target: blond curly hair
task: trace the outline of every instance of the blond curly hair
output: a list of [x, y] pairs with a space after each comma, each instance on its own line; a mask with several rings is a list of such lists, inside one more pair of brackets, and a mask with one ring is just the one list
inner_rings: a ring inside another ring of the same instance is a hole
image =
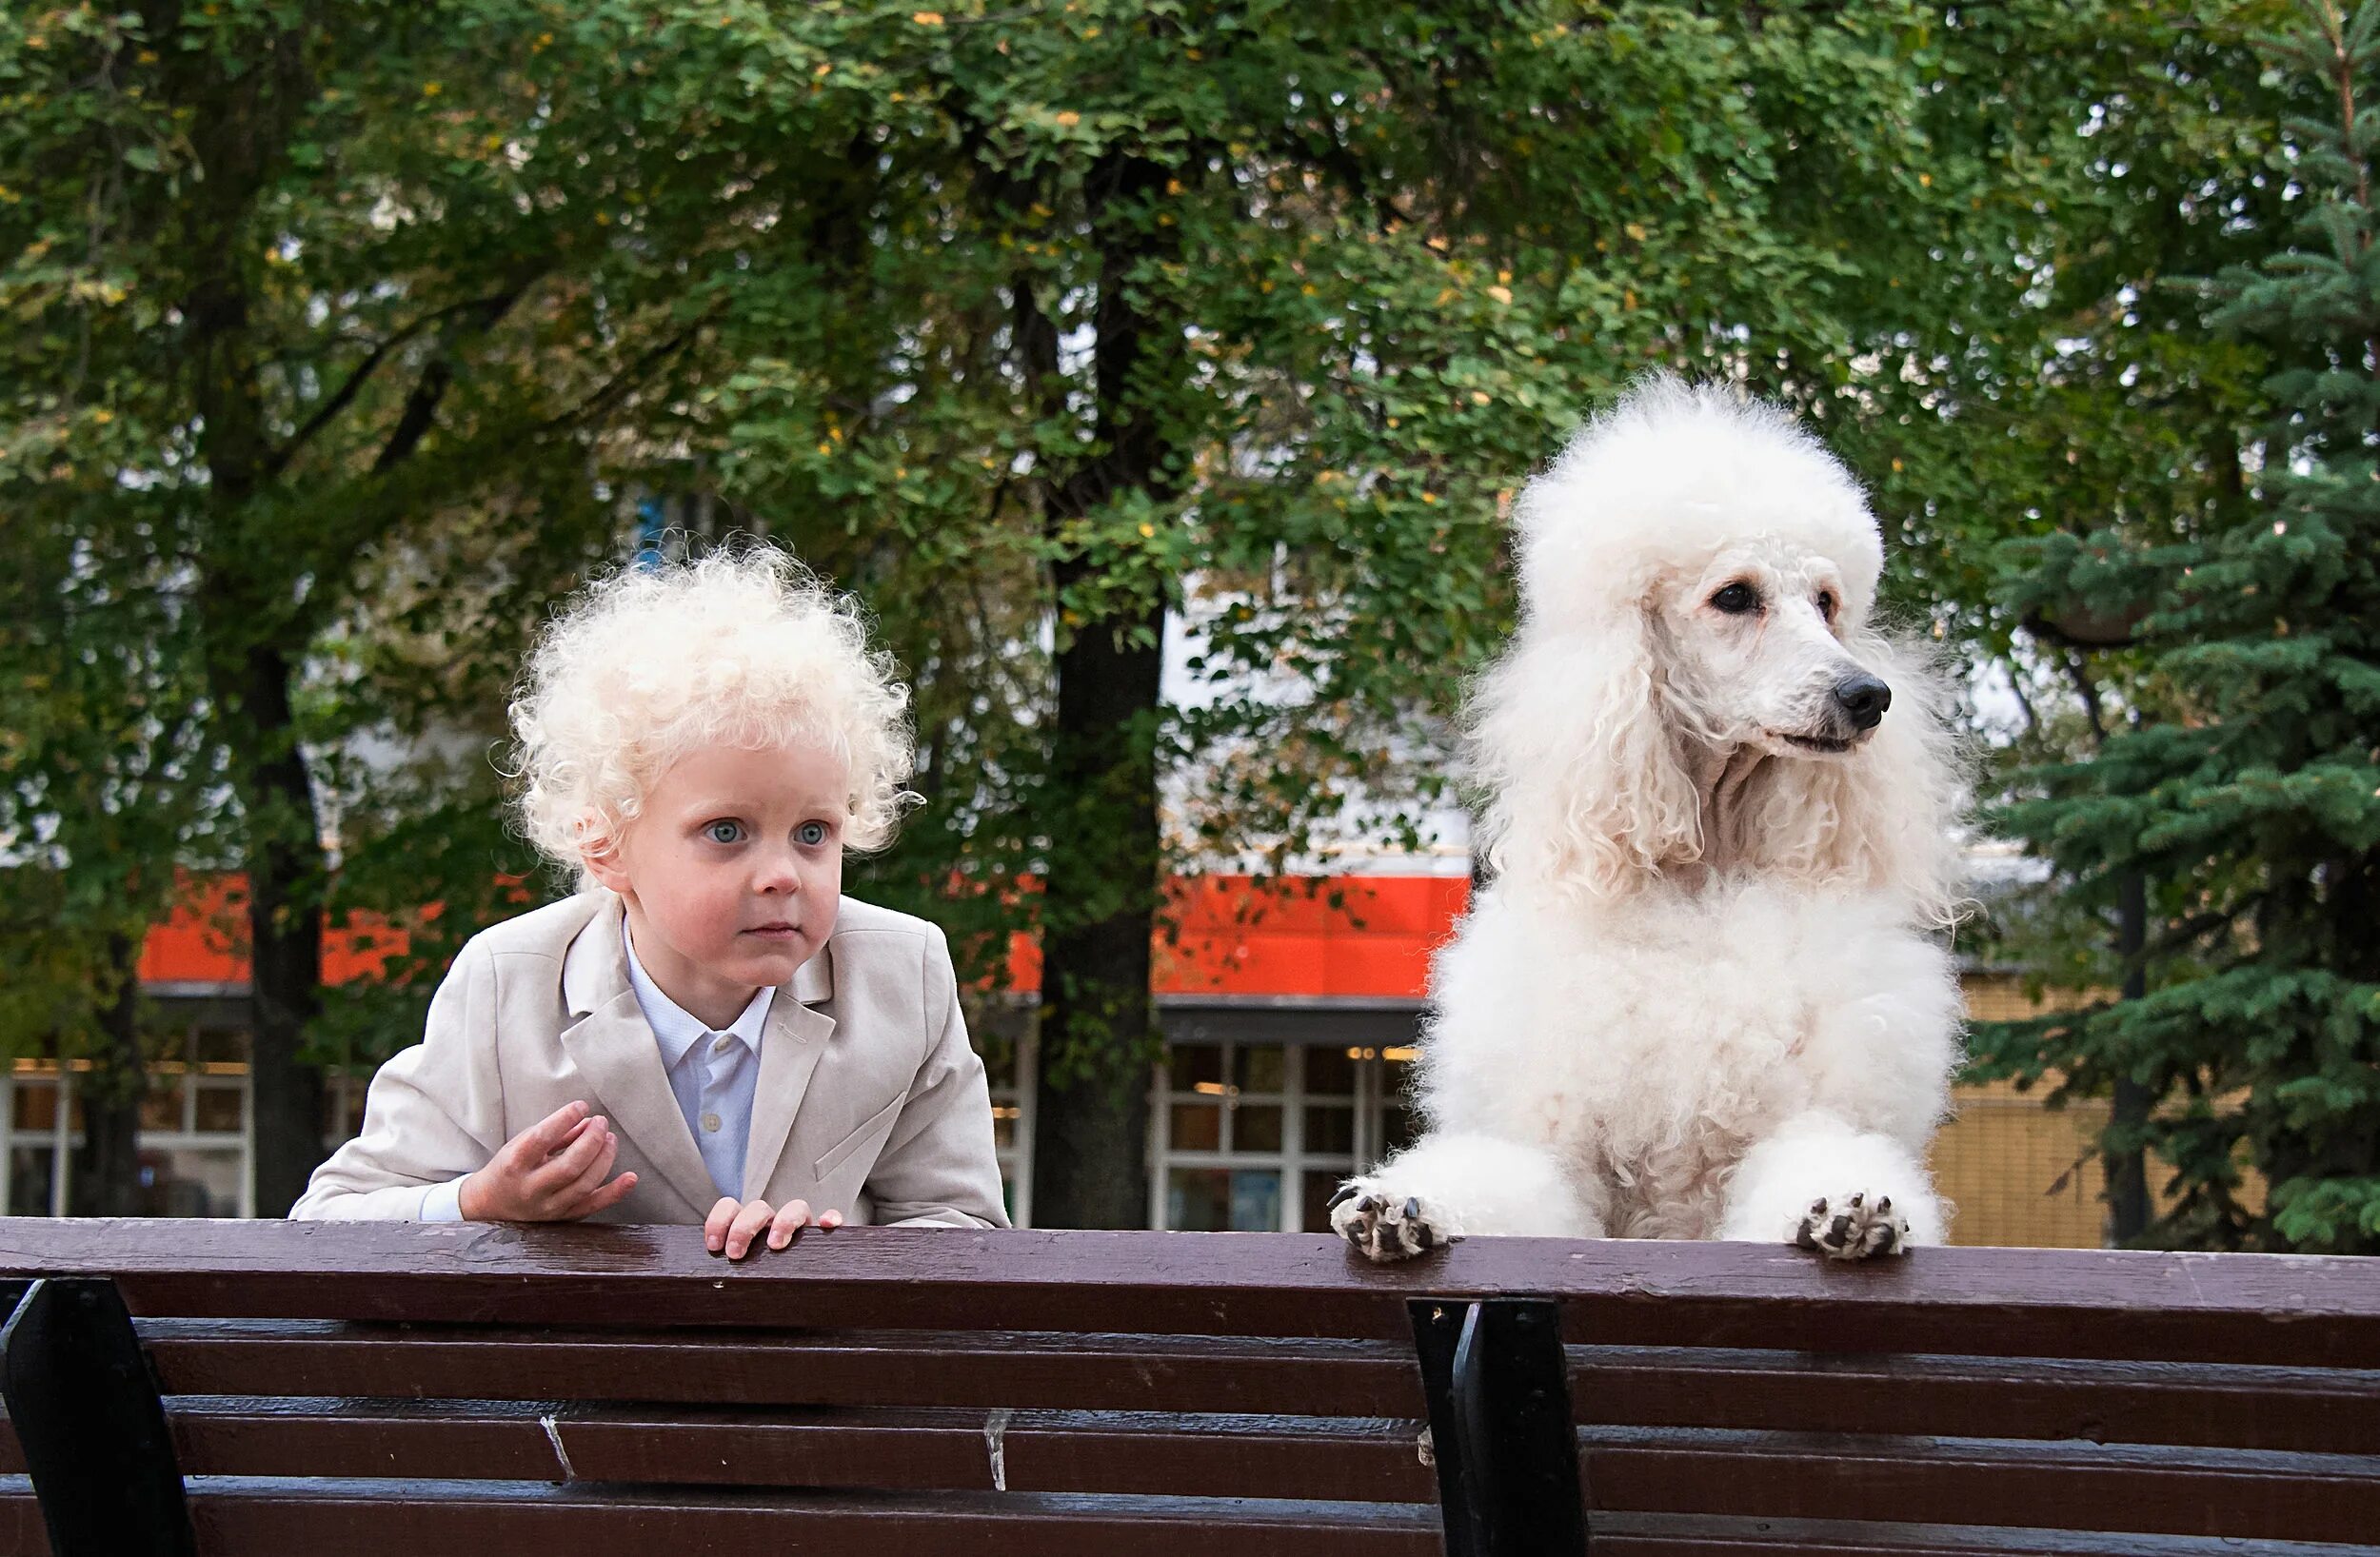
[[859, 603], [837, 596], [803, 564], [771, 545], [754, 543], [718, 549], [685, 562], [633, 564], [590, 584], [544, 628], [530, 652], [509, 714], [516, 742], [509, 770], [520, 782], [519, 811], [527, 838], [545, 856], [575, 874], [581, 891], [592, 888], [583, 857], [615, 844], [660, 777], [689, 752], [710, 746], [760, 749], [797, 742], [822, 743], [844, 761], [849, 778], [844, 847], [869, 851], [889, 842], [902, 810], [918, 798], [902, 787], [913, 771], [915, 745], [908, 719], [909, 693], [888, 653], [871, 648]]

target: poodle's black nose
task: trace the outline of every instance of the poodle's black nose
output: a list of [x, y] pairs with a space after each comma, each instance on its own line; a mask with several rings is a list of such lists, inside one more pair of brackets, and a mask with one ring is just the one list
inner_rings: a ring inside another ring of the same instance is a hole
[[1854, 674], [1837, 682], [1833, 691], [1835, 701], [1855, 729], [1863, 731], [1873, 728], [1880, 722], [1892, 700], [1890, 685], [1875, 677], [1863, 672]]

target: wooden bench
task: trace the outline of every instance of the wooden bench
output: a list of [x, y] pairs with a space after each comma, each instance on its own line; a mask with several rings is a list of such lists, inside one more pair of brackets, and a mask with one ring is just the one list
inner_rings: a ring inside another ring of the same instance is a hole
[[1453, 1552], [1459, 1557], [1685, 1557], [1689, 1554], [2143, 1554], [2380, 1552], [2380, 1261], [2050, 1251], [1934, 1250], [1860, 1269], [1746, 1245], [1470, 1240], [1401, 1268], [1368, 1269], [1326, 1237], [847, 1229], [732, 1268], [704, 1252], [695, 1230], [1, 1220], [10, 1432], [0, 1444], [0, 1554], [328, 1552], [366, 1557], [559, 1548], [649, 1552], [1294, 1557]]

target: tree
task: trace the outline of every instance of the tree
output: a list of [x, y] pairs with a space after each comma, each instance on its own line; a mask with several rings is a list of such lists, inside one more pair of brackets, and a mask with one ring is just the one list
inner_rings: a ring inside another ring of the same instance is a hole
[[[2042, 797], [2013, 811], [2017, 826], [2090, 891], [2106, 894], [2130, 874], [2158, 884], [2170, 919], [2144, 950], [2153, 980], [2142, 996], [2033, 1025], [2026, 1069], [2063, 1068], [2075, 1087], [2129, 1078], [2162, 1103], [2140, 1133], [2174, 1169], [2174, 1204], [2156, 1231], [2160, 1238], [2204, 1246], [2380, 1251], [2380, 755], [2370, 740], [2380, 696], [2380, 258], [2373, 255], [2370, 90], [2380, 9], [2367, 3], [2350, 19], [2326, 0], [2311, 0], [2291, 26], [2259, 40], [2291, 92], [2274, 166], [2299, 207], [2275, 253], [2224, 276], [2217, 324], [2270, 354], [2269, 425], [2244, 460], [2244, 498], [2146, 547], [2106, 531], [2043, 546], [2044, 566], [2100, 616], [2137, 617], [2132, 639], [2165, 717], [2111, 732], [2096, 760], [2042, 774]], [[2269, 1186], [2262, 1207], [2241, 1192], [2251, 1167]]]
[[[173, 908], [186, 863], [204, 848], [209, 791], [221, 784], [222, 753], [212, 745], [188, 664], [188, 623], [169, 607], [137, 522], [95, 542], [75, 530], [43, 532], [21, 514], [9, 526], [10, 566], [0, 583], [0, 953], [10, 971], [0, 1003], [0, 1054], [48, 1054], [74, 1067], [83, 1137], [69, 1177], [70, 1209], [80, 1215], [127, 1215], [136, 1211], [140, 1114], [148, 1079], [136, 967], [147, 929]], [[113, 499], [104, 480], [81, 481], [83, 502], [105, 508]], [[0, 471], [0, 503], [8, 503], [17, 485]]]
[[[6, 386], [11, 429], [31, 440], [109, 411], [118, 442], [68, 462], [137, 493], [198, 622], [209, 720], [234, 759], [226, 855], [248, 871], [257, 996], [259, 1206], [285, 1204], [313, 1162], [311, 1058], [328, 1036], [382, 1045], [454, 936], [505, 907], [498, 877], [521, 872], [476, 755], [498, 731], [506, 670], [543, 606], [605, 556], [638, 503], [770, 532], [868, 599], [917, 676], [931, 812], [855, 881], [962, 924], [972, 970], [997, 968], [1019, 923], [1043, 942], [1040, 1214], [1049, 1222], [1134, 1223], [1143, 1216], [1149, 953], [1167, 862], [1247, 853], [1279, 867], [1332, 829], [1398, 824], [1398, 794], [1442, 783], [1445, 719], [1509, 615], [1499, 503], [1585, 414], [1650, 365], [1730, 377], [1795, 404], [1867, 471], [1904, 543], [1895, 602], [1921, 611], [1958, 596], [1990, 512], [1926, 497], [1974, 454], [1961, 393], [1982, 385], [2071, 198], [2095, 68], [2156, 32], [2129, 5], [1708, 4], [1071, 4], [1056, 7], [446, 0], [426, 7], [234, 0], [195, 11], [161, 2], [128, 13], [79, 5], [15, 18], [0, 220], [26, 326]], [[442, 902], [389, 987], [323, 1004], [320, 910], [413, 908]], [[1194, 629], [1199, 705], [1169, 709], [1158, 690], [1168, 622]], [[389, 772], [359, 759], [367, 743], [429, 757]], [[29, 502], [60, 502], [49, 463], [28, 461]]]

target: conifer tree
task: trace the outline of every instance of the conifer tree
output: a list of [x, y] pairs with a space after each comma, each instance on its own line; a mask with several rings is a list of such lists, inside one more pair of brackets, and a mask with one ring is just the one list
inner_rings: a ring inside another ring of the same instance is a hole
[[2211, 285], [2216, 328], [2267, 351], [2270, 422], [2242, 460], [2249, 478], [2238, 504], [2216, 504], [2145, 547], [2112, 532], [2052, 538], [2032, 550], [2022, 592], [2106, 621], [2132, 621], [2144, 689], [2162, 716], [2117, 729], [2095, 759], [2046, 772], [2013, 823], [2088, 895], [2112, 903], [2127, 877], [2155, 883], [2157, 918], [2137, 959], [2148, 969], [2145, 992], [2000, 1035], [1991, 1060], [2005, 1074], [2062, 1073], [2064, 1091], [2101, 1092], [2129, 1080], [2158, 1100], [2139, 1137], [2172, 1168], [2172, 1201], [2150, 1240], [2206, 1247], [2380, 1252], [2380, 274], [2371, 190], [2380, 4], [2306, 0], [2294, 25], [2261, 41], [2291, 93], [2274, 172], [2291, 183], [2296, 216], [2271, 255]]

